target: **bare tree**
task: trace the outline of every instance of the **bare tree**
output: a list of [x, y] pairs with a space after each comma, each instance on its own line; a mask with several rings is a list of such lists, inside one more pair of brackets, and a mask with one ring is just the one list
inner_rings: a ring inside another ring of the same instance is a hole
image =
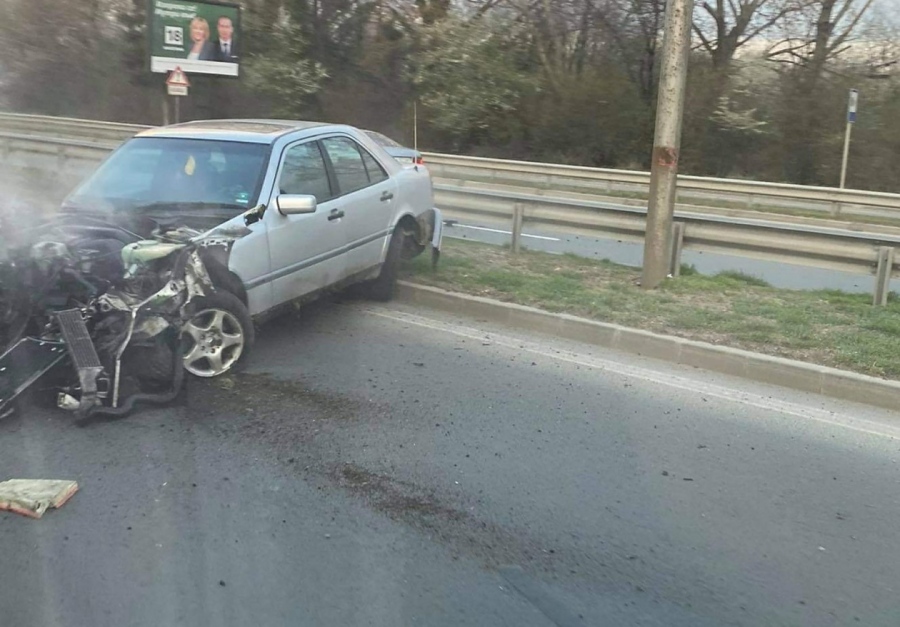
[[739, 48], [783, 22], [786, 17], [800, 9], [802, 5], [793, 0], [716, 0], [712, 3], [707, 0], [699, 5], [700, 14], [695, 16], [693, 27], [695, 33], [700, 42], [699, 47], [709, 53], [714, 68], [721, 70], [727, 69]]
[[633, 81], [637, 84], [643, 100], [648, 103], [654, 102], [656, 94], [656, 70], [658, 62], [657, 53], [661, 41], [665, 15], [665, 0], [609, 0], [601, 14], [608, 35], [616, 50], [621, 61], [627, 69]]
[[594, 63], [615, 58], [639, 87], [644, 101], [651, 102], [655, 93], [655, 71], [657, 63], [657, 47], [660, 40], [664, 18], [665, 0], [467, 0], [466, 5], [470, 19], [477, 19], [491, 12], [504, 13], [511, 16], [527, 27], [532, 48], [547, 85], [559, 94], [566, 80], [579, 77]]
[[863, 17], [870, 9], [874, 0], [809, 0], [786, 24], [787, 36], [772, 46], [767, 53], [767, 57], [771, 60], [804, 69], [803, 76], [807, 89], [811, 91], [825, 70], [828, 62], [838, 57], [848, 50]]

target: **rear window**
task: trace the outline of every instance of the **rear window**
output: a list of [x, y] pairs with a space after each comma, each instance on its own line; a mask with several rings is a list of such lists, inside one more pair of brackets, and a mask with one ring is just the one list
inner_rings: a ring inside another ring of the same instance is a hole
[[401, 144], [380, 133], [372, 131], [366, 131], [367, 135], [382, 147], [391, 148], [399, 148], [403, 147]]

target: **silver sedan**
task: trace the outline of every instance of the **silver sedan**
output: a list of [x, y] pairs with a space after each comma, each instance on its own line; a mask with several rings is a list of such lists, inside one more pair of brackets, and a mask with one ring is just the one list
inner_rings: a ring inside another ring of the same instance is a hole
[[[216, 376], [233, 368], [248, 352], [253, 340], [253, 320], [268, 315], [287, 304], [314, 296], [324, 290], [361, 282], [374, 299], [391, 299], [399, 262], [431, 247], [436, 258], [440, 247], [442, 219], [434, 204], [431, 178], [424, 166], [403, 166], [366, 133], [350, 126], [274, 120], [227, 120], [193, 122], [145, 131], [121, 145], [64, 203], [63, 210], [73, 214], [126, 216], [155, 225], [151, 230], [171, 233], [173, 228], [193, 229], [199, 237], [228, 244], [214, 247], [227, 253], [207, 263], [218, 293], [185, 329], [187, 371], [200, 376]], [[139, 262], [163, 249], [152, 244], [129, 249]]]

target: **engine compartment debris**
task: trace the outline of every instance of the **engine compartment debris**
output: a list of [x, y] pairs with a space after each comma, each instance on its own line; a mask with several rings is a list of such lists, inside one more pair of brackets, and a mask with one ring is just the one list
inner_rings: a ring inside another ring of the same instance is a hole
[[35, 226], [19, 228], [4, 222], [0, 234], [0, 418], [9, 415], [23, 392], [40, 380], [43, 388], [55, 395], [57, 407], [83, 417], [98, 414], [117, 416], [128, 414], [137, 403], [165, 403], [175, 398], [183, 383], [181, 333], [192, 314], [191, 302], [216, 291], [209, 266], [227, 267], [231, 246], [240, 233], [206, 232], [177, 223], [144, 219], [141, 228], [83, 215], [62, 214]]

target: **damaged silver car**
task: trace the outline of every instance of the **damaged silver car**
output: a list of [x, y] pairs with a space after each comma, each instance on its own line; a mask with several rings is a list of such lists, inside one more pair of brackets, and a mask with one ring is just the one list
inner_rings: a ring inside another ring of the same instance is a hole
[[373, 298], [387, 301], [393, 294], [399, 261], [431, 249], [435, 264], [440, 251], [442, 219], [434, 205], [431, 178], [425, 168], [403, 168], [362, 131], [346, 126], [277, 121], [201, 121], [146, 131], [124, 143], [65, 201], [58, 216], [33, 227], [15, 219], [0, 231], [0, 349], [0, 417], [20, 394], [40, 378], [56, 390], [57, 405], [80, 415], [127, 413], [138, 402], [168, 402], [178, 393], [185, 373], [209, 378], [229, 371], [245, 358], [254, 342], [254, 320], [329, 289], [360, 283]]
[[167, 402], [174, 398], [181, 386], [185, 365], [190, 370], [200, 354], [218, 370], [237, 361], [252, 342], [253, 325], [243, 304], [232, 294], [216, 288], [209, 269], [226, 257], [233, 240], [184, 230], [156, 232], [156, 239], [144, 240], [127, 229], [64, 215], [25, 231], [6, 226], [0, 245], [0, 340], [5, 348], [0, 361], [0, 416], [7, 414], [18, 396], [39, 379], [56, 390], [58, 406], [84, 417], [93, 414], [124, 415], [138, 402]]

